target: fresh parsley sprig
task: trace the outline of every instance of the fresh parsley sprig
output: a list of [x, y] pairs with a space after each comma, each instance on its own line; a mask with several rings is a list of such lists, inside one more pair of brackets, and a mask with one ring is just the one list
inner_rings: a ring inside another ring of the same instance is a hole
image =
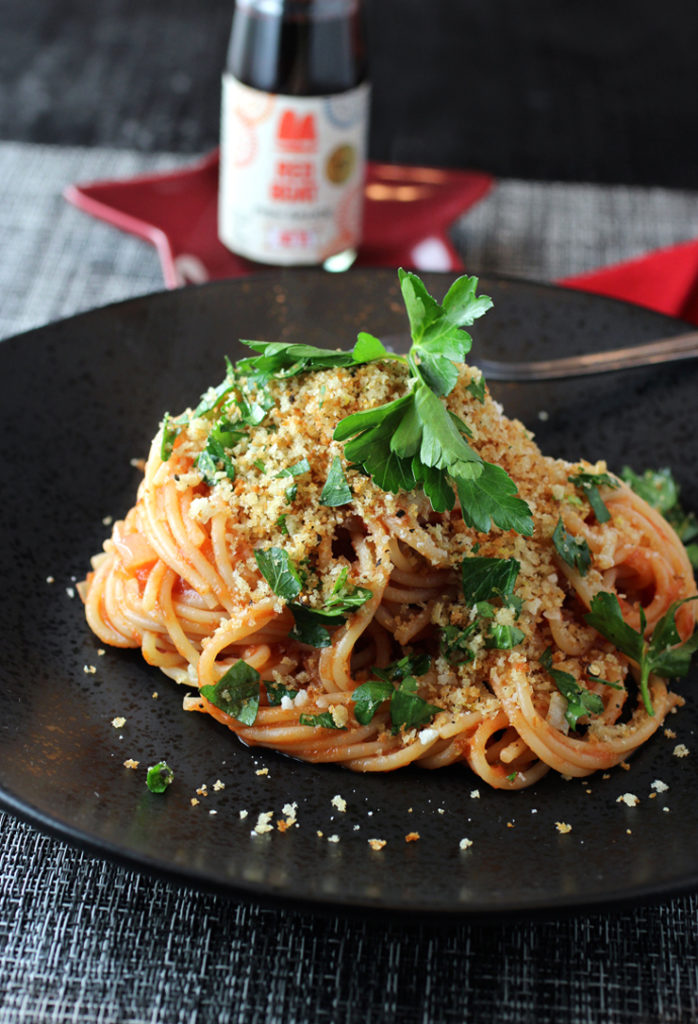
[[239, 361], [235, 367], [241, 376], [251, 376], [253, 380], [259, 384], [263, 384], [273, 377], [282, 378], [293, 377], [305, 372], [360, 365], [378, 359], [390, 358], [390, 355], [379, 340], [366, 333], [360, 333], [352, 352], [325, 349], [304, 344], [247, 340], [242, 342], [260, 354]]
[[408, 394], [383, 406], [347, 417], [338, 424], [333, 437], [344, 442], [346, 459], [362, 467], [382, 489], [394, 492], [422, 487], [436, 512], [453, 509], [457, 492], [465, 523], [484, 533], [494, 526], [528, 535], [534, 530], [529, 506], [517, 496], [517, 487], [501, 467], [483, 461], [466, 440], [471, 431], [448, 411], [441, 398], [450, 393], [459, 377], [456, 362], [464, 361], [473, 341], [464, 329], [493, 305], [488, 296], [476, 296], [477, 278], [464, 276], [457, 279], [439, 305], [415, 274], [399, 270], [399, 280], [410, 324], [412, 345], [405, 360], [410, 372], [411, 389]]
[[[341, 367], [350, 368], [378, 360], [394, 360], [408, 366], [410, 391], [403, 396], [381, 406], [351, 415], [338, 422], [333, 439], [344, 443], [346, 460], [365, 471], [381, 489], [395, 493], [422, 488], [438, 513], [453, 509], [457, 493], [465, 523], [483, 533], [493, 526], [530, 536], [534, 528], [528, 504], [518, 497], [516, 485], [501, 467], [484, 461], [466, 440], [471, 435], [467, 425], [451, 414], [441, 399], [452, 391], [458, 378], [457, 363], [464, 361], [473, 341], [465, 329], [493, 305], [489, 296], [477, 296], [477, 277], [457, 277], [440, 304], [431, 296], [418, 275], [400, 269], [399, 279], [410, 325], [412, 344], [406, 357], [389, 353], [379, 339], [365, 332], [359, 333], [353, 352], [340, 352], [304, 345], [254, 341], [246, 343], [259, 354], [237, 363], [237, 372], [263, 384], [273, 376], [284, 378], [306, 372]], [[470, 391], [482, 402], [484, 386], [480, 380]]]
[[590, 612], [585, 615], [585, 621], [594, 628], [636, 663], [640, 669], [639, 687], [645, 708], [649, 716], [654, 714], [649, 687], [649, 676], [654, 673], [667, 679], [687, 675], [692, 655], [698, 648], [698, 631], [682, 643], [675, 624], [676, 613], [681, 604], [698, 599], [694, 596], [674, 602], [658, 622], [649, 640], [644, 637], [646, 622], [644, 611], [640, 610], [641, 628], [638, 632], [623, 619], [619, 601], [615, 594], [601, 592], [592, 599]]

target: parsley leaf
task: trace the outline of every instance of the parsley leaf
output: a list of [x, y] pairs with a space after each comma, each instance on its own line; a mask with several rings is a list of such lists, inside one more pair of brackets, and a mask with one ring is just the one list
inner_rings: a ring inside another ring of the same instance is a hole
[[313, 647], [322, 648], [330, 646], [331, 637], [327, 626], [338, 626], [343, 623], [344, 617], [341, 612], [329, 613], [321, 609], [315, 609], [301, 603], [291, 602], [288, 606], [293, 616], [295, 625], [290, 634], [292, 638]]
[[506, 600], [512, 595], [520, 567], [518, 560], [514, 558], [503, 559], [479, 556], [471, 556], [463, 559], [461, 572], [463, 592], [467, 603], [471, 606], [498, 596]]
[[163, 462], [168, 461], [172, 453], [175, 442], [180, 432], [180, 425], [177, 420], [172, 419], [167, 411], [163, 417], [162, 426], [162, 435], [160, 451], [160, 457]]
[[352, 353], [328, 350], [309, 345], [246, 340], [242, 342], [261, 355], [241, 360], [237, 365], [238, 372], [244, 374], [250, 370], [261, 378], [274, 376], [283, 377], [291, 377], [310, 370], [318, 370], [351, 365], [354, 361]]
[[407, 729], [426, 724], [438, 713], [442, 710], [440, 707], [430, 704], [417, 694], [417, 681], [415, 677], [407, 674], [392, 695], [390, 709], [393, 731], [397, 731], [402, 727]]
[[354, 713], [357, 720], [362, 725], [368, 724], [381, 704], [392, 696], [394, 692], [394, 686], [390, 681], [379, 679], [373, 679], [362, 684], [353, 691], [352, 699], [355, 703]]
[[404, 655], [403, 657], [391, 663], [384, 669], [375, 668], [374, 672], [379, 678], [387, 680], [399, 680], [408, 675], [419, 677], [425, 674], [429, 670], [431, 663], [431, 659], [429, 655], [425, 653], [420, 654]]
[[390, 357], [381, 340], [366, 332], [359, 332], [357, 339], [352, 352], [353, 360], [356, 364], [361, 364]]
[[238, 660], [227, 671], [215, 685], [206, 685], [201, 687], [199, 692], [209, 701], [218, 708], [246, 725], [254, 724], [258, 712], [260, 697], [260, 674], [251, 666], [242, 660]]
[[273, 592], [288, 602], [299, 595], [302, 589], [302, 582], [297, 569], [285, 550], [277, 547], [272, 547], [266, 550], [256, 549], [254, 554], [257, 565], [262, 575], [271, 588]]
[[566, 531], [561, 518], [560, 517], [552, 536], [553, 543], [557, 552], [565, 563], [579, 572], [580, 576], [585, 576], [591, 565], [591, 552], [585, 539], [578, 539]]
[[319, 504], [328, 507], [338, 507], [349, 503], [352, 499], [352, 493], [345, 476], [339, 456], [335, 456], [331, 464], [327, 479], [320, 496]]
[[469, 393], [478, 401], [482, 404], [484, 404], [485, 398], [485, 379], [483, 374], [478, 378], [471, 379], [466, 388]]
[[582, 472], [568, 477], [569, 481], [575, 484], [586, 496], [592, 508], [599, 523], [607, 522], [610, 518], [610, 514], [600, 495], [598, 488], [601, 485], [616, 489], [619, 485], [616, 479], [607, 473], [595, 473]]
[[230, 361], [226, 358], [227, 371], [224, 379], [218, 386], [209, 388], [201, 397], [199, 402], [193, 413], [193, 418], [205, 417], [214, 411], [221, 399], [232, 391], [236, 383], [236, 372]]
[[304, 457], [296, 463], [283, 469], [275, 475], [275, 479], [287, 477], [298, 477], [310, 472], [311, 468], [307, 458]]
[[299, 571], [284, 548], [272, 547], [266, 550], [257, 549], [254, 553], [259, 570], [273, 592], [285, 600], [293, 616], [295, 625], [290, 634], [296, 640], [314, 647], [322, 648], [330, 645], [331, 639], [328, 627], [336, 627], [343, 623], [346, 615], [363, 604], [373, 596], [371, 590], [347, 582], [348, 566], [342, 570], [324, 607], [314, 608], [295, 600], [301, 593], [303, 584]]
[[338, 730], [345, 730], [346, 726], [338, 726], [335, 722], [331, 712], [327, 711], [316, 715], [306, 714], [299, 715], [299, 724], [304, 726], [319, 727]]
[[480, 632], [484, 639], [486, 648], [503, 650], [510, 649], [522, 642], [525, 636], [523, 631], [512, 625], [495, 621], [496, 609], [491, 602], [496, 599], [514, 610], [517, 616], [522, 602], [513, 592], [521, 565], [516, 558], [503, 559], [483, 556], [469, 556], [463, 559], [461, 572], [463, 593], [467, 604], [477, 612], [477, 617], [464, 630], [452, 625], [442, 627], [440, 641], [441, 654], [452, 664], [475, 660], [476, 652], [468, 642], [474, 634]]
[[290, 635], [301, 642], [320, 648], [330, 646], [331, 638], [328, 627], [336, 627], [344, 622], [345, 616], [371, 599], [373, 595], [371, 590], [347, 582], [348, 570], [346, 565], [340, 573], [328, 599], [322, 608], [313, 608], [298, 602], [290, 602], [289, 607], [294, 617], [295, 626]]
[[507, 650], [521, 643], [525, 637], [524, 632], [517, 627], [508, 624], [496, 623], [491, 623], [485, 640], [485, 646], [492, 649]]
[[599, 695], [587, 690], [579, 685], [574, 676], [569, 673], [552, 668], [552, 653], [548, 647], [540, 659], [540, 663], [551, 677], [567, 702], [565, 717], [572, 729], [576, 730], [577, 723], [580, 717], [589, 714], [599, 714], [603, 712], [604, 708], [603, 702]]
[[677, 504], [679, 497], [679, 489], [669, 468], [664, 468], [654, 471], [650, 469], [645, 470], [641, 475], [636, 474], [627, 464], [621, 471], [621, 477], [632, 489], [637, 494], [653, 507], [665, 514]]
[[146, 781], [146, 785], [149, 790], [154, 793], [160, 794], [164, 792], [174, 780], [174, 772], [165, 761], [161, 761], [147, 769]]
[[361, 606], [373, 597], [373, 592], [369, 589], [355, 585], [347, 580], [349, 570], [346, 565], [340, 572], [331, 592], [330, 596], [325, 605], [326, 611], [334, 613], [344, 613], [350, 610]]
[[474, 622], [463, 629], [459, 629], [456, 625], [447, 625], [441, 628], [440, 643], [440, 653], [447, 659], [450, 664], [458, 664], [470, 662], [475, 659], [475, 652], [468, 642], [478, 629], [478, 623]]
[[196, 461], [197, 466], [208, 485], [212, 486], [216, 480], [216, 473], [222, 470], [230, 481], [234, 480], [236, 474], [234, 462], [226, 450], [226, 446], [231, 446], [231, 439], [238, 440], [240, 436], [244, 436], [244, 432], [230, 430], [226, 424], [224, 427], [216, 427], [210, 432], [204, 449], [199, 455]]
[[288, 687], [283, 683], [266, 680], [264, 682], [268, 702], [270, 706], [279, 706], [285, 696], [293, 700], [299, 691]]
[[642, 632], [636, 630], [624, 621], [618, 599], [615, 594], [600, 592], [592, 599], [590, 611], [584, 617], [586, 622], [592, 626], [616, 647], [639, 664], [642, 658], [645, 641]]
[[[352, 694], [352, 699], [355, 703], [355, 716], [362, 725], [370, 722], [379, 706], [386, 700], [390, 699], [390, 711], [394, 733], [402, 726], [410, 728], [426, 722], [442, 709], [430, 704], [418, 696], [416, 676], [424, 675], [428, 670], [432, 660], [427, 654], [407, 655], [389, 665], [384, 669], [373, 669], [374, 673], [378, 678], [369, 680], [355, 689]], [[397, 688], [393, 685], [398, 682]]]
[[526, 502], [516, 496], [516, 485], [501, 467], [491, 463], [485, 463], [481, 475], [475, 479], [457, 478], [456, 483], [463, 517], [465, 522], [480, 532], [489, 532], [492, 522], [502, 530], [512, 530], [524, 536], [531, 536], [533, 532], [533, 522], [530, 509]]

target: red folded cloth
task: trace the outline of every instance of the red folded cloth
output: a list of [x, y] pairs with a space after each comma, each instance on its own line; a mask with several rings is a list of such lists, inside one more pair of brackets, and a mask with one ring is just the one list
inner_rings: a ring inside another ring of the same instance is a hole
[[698, 239], [657, 250], [633, 259], [564, 279], [558, 282], [562, 285], [631, 302], [687, 321], [698, 326]]

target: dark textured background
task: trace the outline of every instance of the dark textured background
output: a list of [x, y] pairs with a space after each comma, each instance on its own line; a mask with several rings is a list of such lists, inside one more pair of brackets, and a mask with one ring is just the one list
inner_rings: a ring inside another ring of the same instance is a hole
[[[694, 0], [667, 0], [662, 4], [640, 0], [367, 0], [374, 98], [371, 155], [378, 160], [483, 168], [498, 176], [697, 187], [696, 127], [698, 123], [698, 6]], [[110, 145], [147, 150], [199, 152], [215, 146], [218, 136], [220, 73], [224, 65], [233, 0], [0, 0], [0, 138], [65, 144]]]
[[[698, 1021], [698, 894], [687, 894], [655, 905], [557, 918], [432, 925], [384, 918], [350, 919], [244, 903], [175, 886], [91, 856], [0, 812], [0, 1024], [385, 1024], [690, 1024]], [[492, 193], [453, 228], [458, 248], [472, 269], [553, 280], [698, 235], [697, 193], [698, 169], [695, 151], [698, 98], [698, 5], [695, 0], [527, 0], [369, 0], [375, 93], [371, 147], [373, 158], [487, 168], [500, 179]], [[97, 305], [163, 287], [157, 259], [150, 247], [79, 213], [60, 199], [65, 184], [167, 169], [217, 144], [219, 83], [231, 19], [232, 0], [0, 0], [0, 337]], [[556, 179], [620, 184], [607, 186], [546, 184]]]

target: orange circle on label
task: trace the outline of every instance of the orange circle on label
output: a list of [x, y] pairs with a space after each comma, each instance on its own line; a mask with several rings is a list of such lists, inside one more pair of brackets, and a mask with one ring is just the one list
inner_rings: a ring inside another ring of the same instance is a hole
[[349, 144], [343, 144], [334, 149], [329, 155], [326, 162], [326, 176], [329, 181], [336, 184], [341, 184], [347, 181], [351, 175], [356, 165], [357, 156], [355, 147]]

